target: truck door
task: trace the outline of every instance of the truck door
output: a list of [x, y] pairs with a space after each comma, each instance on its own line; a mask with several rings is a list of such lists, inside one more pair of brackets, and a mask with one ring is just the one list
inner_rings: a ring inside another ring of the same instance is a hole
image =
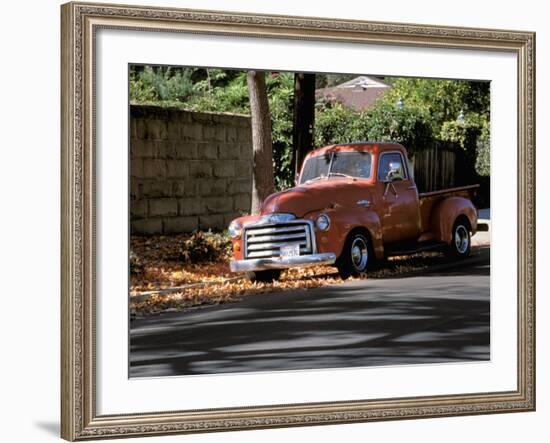
[[410, 176], [403, 154], [399, 151], [381, 152], [378, 161], [378, 167], [377, 178], [379, 189], [377, 193], [379, 199], [378, 206], [381, 220], [384, 243], [389, 243], [418, 238], [420, 231], [419, 207], [418, 192], [414, 181]]

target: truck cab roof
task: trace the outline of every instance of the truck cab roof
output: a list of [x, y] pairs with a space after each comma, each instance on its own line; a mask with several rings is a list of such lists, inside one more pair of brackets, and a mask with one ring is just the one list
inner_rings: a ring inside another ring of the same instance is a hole
[[355, 142], [340, 144], [335, 144], [315, 149], [308, 154], [307, 158], [334, 152], [367, 151], [374, 155], [385, 151], [393, 151], [397, 150], [403, 152], [401, 153], [406, 154], [406, 149], [401, 144], [394, 142], [363, 141], [365, 142]]

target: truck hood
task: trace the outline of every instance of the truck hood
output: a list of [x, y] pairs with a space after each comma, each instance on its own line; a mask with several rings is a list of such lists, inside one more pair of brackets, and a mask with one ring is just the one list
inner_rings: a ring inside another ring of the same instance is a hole
[[358, 189], [357, 180], [344, 178], [334, 178], [327, 180], [322, 180], [306, 185], [302, 185], [283, 191], [275, 193], [266, 198], [261, 209], [261, 215], [273, 213], [290, 213], [300, 218], [311, 212], [320, 211], [333, 206], [337, 204], [341, 206], [356, 207], [358, 198], [370, 198], [370, 192], [365, 193], [366, 188], [371, 186], [362, 186]]

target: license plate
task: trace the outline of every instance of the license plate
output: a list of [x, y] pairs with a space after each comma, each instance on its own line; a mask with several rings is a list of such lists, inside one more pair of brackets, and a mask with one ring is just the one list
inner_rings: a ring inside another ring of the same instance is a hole
[[300, 248], [299, 244], [292, 244], [294, 245], [289, 245], [281, 246], [280, 249], [280, 257], [286, 258], [291, 257], [299, 256], [300, 252]]

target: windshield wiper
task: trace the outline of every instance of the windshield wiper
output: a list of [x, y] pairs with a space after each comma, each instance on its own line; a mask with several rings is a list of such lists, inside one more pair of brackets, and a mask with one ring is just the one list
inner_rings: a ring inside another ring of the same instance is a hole
[[355, 179], [355, 177], [351, 176], [350, 175], [338, 172], [331, 172], [330, 171], [329, 176], [334, 175], [336, 176], [348, 178]]
[[327, 176], [321, 175], [308, 180], [304, 182], [304, 184], [308, 184], [319, 180], [327, 178]]

